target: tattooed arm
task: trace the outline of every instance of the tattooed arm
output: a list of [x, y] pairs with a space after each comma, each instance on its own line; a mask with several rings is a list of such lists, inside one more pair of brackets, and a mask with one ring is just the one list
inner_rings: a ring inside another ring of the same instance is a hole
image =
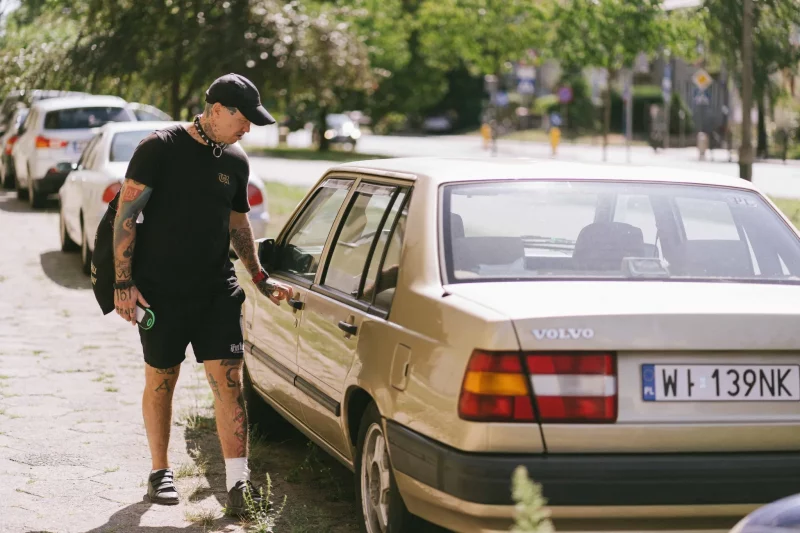
[[136, 305], [137, 301], [145, 307], [150, 307], [133, 284], [132, 275], [133, 256], [136, 238], [136, 220], [144, 208], [152, 192], [152, 188], [130, 179], [126, 179], [123, 184], [114, 225], [114, 253], [115, 275], [116, 281], [120, 288], [115, 288], [115, 305], [117, 313], [123, 318], [135, 325], [136, 321]]
[[[256, 253], [254, 238], [247, 214], [231, 211], [230, 220], [230, 234], [232, 246], [249, 273], [253, 278], [263, 269]], [[257, 284], [258, 290], [277, 305], [283, 300], [292, 298], [293, 292], [291, 287], [277, 282], [268, 278]]]

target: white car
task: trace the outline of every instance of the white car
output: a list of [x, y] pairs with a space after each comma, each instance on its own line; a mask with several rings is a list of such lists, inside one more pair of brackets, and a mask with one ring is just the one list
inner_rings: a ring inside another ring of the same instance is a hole
[[41, 100], [33, 104], [12, 151], [15, 166], [17, 195], [21, 199], [28, 199], [32, 207], [40, 207], [49, 194], [57, 193], [67, 175], [57, 165], [61, 163], [72, 163], [77, 162], [88, 143], [96, 133], [97, 128], [109, 122], [124, 122], [137, 120], [133, 112], [126, 107], [127, 103], [124, 99], [112, 96], [98, 96], [93, 95]]
[[[130, 160], [140, 141], [155, 130], [165, 128], [180, 122], [153, 121], [149, 122], [138, 121], [123, 123], [110, 123], [99, 129], [97, 134], [90, 142], [77, 164], [62, 163], [59, 167], [68, 174], [63, 186], [58, 191], [60, 202], [60, 232], [61, 248], [63, 252], [81, 251], [83, 270], [88, 274], [91, 268], [91, 256], [94, 246], [94, 239], [98, 225], [106, 211], [109, 203], [120, 189]], [[263, 181], [251, 172], [248, 185], [248, 197], [251, 208], [248, 215], [256, 239], [265, 238], [269, 216], [266, 203], [267, 195]]]

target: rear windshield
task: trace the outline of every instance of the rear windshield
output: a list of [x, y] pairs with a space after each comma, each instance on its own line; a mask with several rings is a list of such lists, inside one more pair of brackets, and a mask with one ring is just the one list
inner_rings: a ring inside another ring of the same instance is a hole
[[131, 121], [130, 115], [124, 108], [118, 107], [104, 107], [89, 107], [66, 109], [48, 112], [45, 117], [44, 128], [48, 130], [79, 129], [87, 129], [101, 126], [109, 122], [120, 122]]
[[138, 131], [122, 132], [114, 134], [111, 144], [111, 148], [109, 158], [109, 162], [127, 162], [131, 160], [134, 151], [142, 139], [152, 133], [152, 130], [146, 130], [142, 131]]
[[442, 200], [444, 261], [450, 283], [462, 282], [537, 279], [592, 279], [649, 278], [682, 280], [758, 281], [796, 283], [800, 280], [800, 240], [774, 209], [755, 193], [731, 188], [693, 185], [586, 181], [516, 181], [451, 185], [445, 186]]

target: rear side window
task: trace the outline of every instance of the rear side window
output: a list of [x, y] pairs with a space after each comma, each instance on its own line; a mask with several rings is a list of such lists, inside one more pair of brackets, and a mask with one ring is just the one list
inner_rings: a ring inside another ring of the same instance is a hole
[[58, 110], [49, 112], [45, 115], [44, 128], [48, 130], [81, 129], [87, 129], [101, 126], [109, 122], [122, 122], [131, 121], [130, 115], [124, 108], [118, 107], [105, 107], [88, 107]]
[[111, 144], [111, 148], [109, 158], [110, 162], [126, 162], [130, 161], [135, 150], [140, 142], [147, 136], [153, 132], [150, 129], [143, 131], [138, 131], [122, 132], [114, 134]]

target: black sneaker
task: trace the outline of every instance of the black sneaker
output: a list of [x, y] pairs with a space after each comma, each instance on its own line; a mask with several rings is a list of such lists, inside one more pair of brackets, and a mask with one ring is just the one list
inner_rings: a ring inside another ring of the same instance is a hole
[[174, 483], [174, 476], [171, 469], [162, 469], [150, 474], [148, 485], [148, 497], [151, 503], [166, 505], [175, 505], [179, 503], [179, 498], [177, 490]]
[[268, 510], [271, 506], [268, 502], [265, 509], [264, 500], [259, 492], [249, 480], [245, 481], [243, 480], [238, 482], [228, 493], [228, 497], [225, 509], [226, 514], [239, 517], [243, 516], [247, 514], [247, 505], [244, 494], [248, 491], [252, 498], [255, 512], [262, 510]]

